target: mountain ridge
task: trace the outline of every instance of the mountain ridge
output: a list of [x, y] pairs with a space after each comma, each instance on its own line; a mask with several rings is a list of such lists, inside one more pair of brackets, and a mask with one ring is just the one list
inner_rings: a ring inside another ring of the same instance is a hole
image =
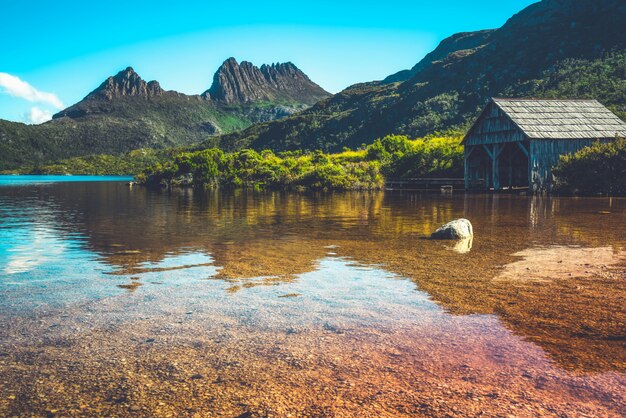
[[[311, 80], [292, 63], [265, 65], [259, 68], [248, 62], [248, 66], [263, 77], [263, 83], [246, 85], [250, 80], [238, 80], [237, 88], [246, 95], [228, 89], [237, 97], [230, 100], [223, 100], [219, 97], [211, 98], [209, 94], [189, 95], [162, 88], [158, 81], [145, 81], [132, 67], [128, 67], [109, 77], [80, 101], [56, 113], [52, 120], [40, 125], [30, 125], [0, 120], [0, 170], [27, 164], [37, 164], [52, 160], [76, 156], [101, 153], [119, 154], [140, 148], [160, 148], [186, 146], [208, 140], [213, 136], [242, 129], [255, 123], [283, 118], [308, 107], [320, 98], [331, 96]], [[223, 64], [215, 73], [213, 86], [219, 90]], [[237, 62], [233, 57], [225, 62]]]
[[496, 30], [494, 29], [487, 29], [470, 32], [460, 32], [444, 39], [439, 44], [433, 51], [429, 53], [413, 67], [408, 70], [402, 70], [385, 78], [382, 83], [402, 82], [408, 80], [424, 69], [435, 61], [441, 60], [452, 53], [477, 47], [485, 43]]
[[513, 16], [500, 29], [473, 33], [465, 45], [458, 34], [444, 40], [439, 47], [416, 65], [417, 70], [393, 74], [388, 82], [364, 83], [352, 86], [304, 111], [279, 121], [255, 125], [242, 131], [220, 136], [220, 147], [229, 150], [249, 147], [257, 149], [267, 148], [277, 150], [316, 149], [335, 152], [345, 147], [357, 147], [389, 134], [401, 134], [413, 137], [450, 129], [462, 129], [476, 116], [491, 96], [527, 97], [596, 98], [622, 116], [626, 116], [626, 79], [623, 67], [626, 62], [626, 31], [622, 30], [626, 17], [626, 3], [621, 0], [599, 0], [592, 2], [572, 0], [544, 0], [529, 6]]
[[[288, 95], [279, 96], [281, 85], [272, 75], [282, 74], [282, 83], [288, 86], [292, 72], [289, 63], [257, 67], [250, 63], [227, 60], [214, 75], [214, 85], [201, 95], [189, 96], [174, 92], [162, 91], [160, 85], [134, 79], [131, 75], [103, 83], [104, 91], [69, 108], [81, 111], [55, 118], [53, 128], [46, 127], [49, 123], [35, 127], [0, 122], [0, 156], [8, 155], [14, 166], [26, 160], [12, 149], [16, 143], [27, 152], [36, 148], [37, 160], [65, 157], [62, 147], [68, 143], [67, 131], [78, 131], [79, 147], [71, 151], [78, 153], [118, 152], [148, 146], [159, 148], [200, 143], [197, 148], [218, 146], [228, 151], [245, 148], [284, 150], [313, 150], [336, 151], [346, 147], [355, 148], [389, 134], [401, 134], [416, 137], [435, 132], [466, 127], [490, 97], [530, 97], [595, 98], [626, 119], [626, 32], [622, 29], [626, 16], [626, 3], [622, 0], [544, 0], [529, 6], [513, 16], [500, 28], [455, 34], [445, 39], [411, 69], [394, 74], [381, 81], [356, 84], [313, 105], [292, 106]], [[264, 88], [254, 94], [237, 85], [243, 80]], [[313, 88], [307, 83], [300, 83], [304, 91]], [[276, 101], [268, 106], [265, 100], [269, 97]]]
[[260, 68], [247, 61], [242, 61], [240, 65], [235, 59], [231, 57], [223, 63], [215, 73], [212, 86], [201, 95], [208, 99], [229, 104], [238, 103], [246, 103], [258, 101], [274, 101], [297, 102], [311, 105], [324, 98], [331, 95], [314, 82], [291, 62], [270, 64], [272, 65], [263, 64]]
[[115, 75], [109, 77], [96, 89], [87, 95], [86, 98], [92, 98], [101, 97], [110, 100], [125, 96], [135, 96], [152, 97], [162, 95], [164, 92], [157, 80], [146, 82], [137, 74], [133, 68], [129, 66]]

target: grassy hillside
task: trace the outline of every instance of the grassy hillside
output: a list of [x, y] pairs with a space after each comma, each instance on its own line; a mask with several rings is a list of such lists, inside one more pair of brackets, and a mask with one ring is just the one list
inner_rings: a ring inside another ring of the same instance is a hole
[[[339, 150], [344, 146], [354, 147], [391, 133], [418, 136], [453, 128], [462, 129], [473, 120], [490, 97], [531, 97], [595, 98], [623, 117], [626, 112], [626, 32], [622, 29], [626, 17], [626, 3], [618, 0], [601, 0], [590, 2], [571, 0], [545, 0], [530, 6], [510, 19], [502, 28], [475, 36], [463, 35], [472, 42], [458, 42], [457, 35], [443, 42], [437, 54], [430, 54], [411, 71], [401, 73], [399, 78], [412, 77], [403, 82], [389, 83], [370, 83], [353, 86], [305, 111], [280, 121], [265, 123], [219, 138], [222, 149], [238, 149], [245, 147], [280, 150], [304, 149]], [[442, 58], [441, 51], [449, 53]]]
[[286, 115], [282, 105], [257, 104], [220, 106], [193, 96], [179, 96], [174, 94], [148, 100], [134, 97], [118, 99], [99, 112], [74, 118], [62, 117], [38, 126], [0, 120], [0, 171], [27, 165], [34, 165], [74, 156], [105, 153], [110, 154], [119, 154], [144, 147], [161, 148], [184, 146], [206, 141], [217, 134], [231, 132], [245, 128], [259, 120], [265, 120]]
[[563, 98], [598, 99], [621, 118], [626, 121], [626, 51], [608, 53], [601, 58], [593, 60], [577, 59], [570, 59], [562, 61], [545, 71], [540, 78], [516, 84], [502, 93], [507, 96], [520, 96], [546, 98]]

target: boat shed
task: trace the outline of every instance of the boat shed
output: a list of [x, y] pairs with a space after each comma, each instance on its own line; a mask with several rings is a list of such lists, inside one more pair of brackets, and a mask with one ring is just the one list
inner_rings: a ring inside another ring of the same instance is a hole
[[552, 167], [557, 164], [561, 155], [572, 153], [597, 141], [610, 141], [618, 137], [626, 137], [626, 124], [618, 117], [596, 100], [563, 100], [492, 98], [466, 135], [464, 139], [465, 186], [467, 190], [476, 189], [498, 190], [528, 187], [532, 192], [549, 191], [553, 182]]

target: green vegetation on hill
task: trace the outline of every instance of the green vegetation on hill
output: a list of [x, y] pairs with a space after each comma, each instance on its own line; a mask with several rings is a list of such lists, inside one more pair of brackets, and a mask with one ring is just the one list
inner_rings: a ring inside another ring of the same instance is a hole
[[139, 148], [163, 148], [183, 146], [209, 140], [215, 134], [221, 132], [230, 132], [250, 126], [254, 121], [255, 109], [253, 105], [247, 107], [239, 106], [217, 107], [211, 103], [197, 98], [193, 99], [183, 96], [167, 94], [155, 99], [146, 99], [134, 97], [119, 98], [112, 102], [103, 103], [104, 108], [97, 114], [88, 114], [75, 118], [64, 117], [39, 125], [28, 125], [0, 120], [0, 170], [6, 170], [23, 166], [31, 166], [74, 156], [90, 155], [103, 153], [117, 155]]
[[386, 177], [447, 176], [461, 174], [463, 149], [460, 136], [450, 137], [434, 137], [412, 140], [404, 136], [389, 136], [378, 140], [363, 149], [354, 151], [347, 149], [340, 153], [326, 154], [320, 151], [310, 152], [287, 152], [276, 154], [272, 150], [257, 151], [249, 149], [228, 153], [216, 148], [178, 153], [173, 159], [153, 165], [136, 176], [138, 182], [155, 187], [165, 187], [173, 185], [203, 187], [239, 187], [328, 190], [382, 189]]
[[623, 0], [600, 0], [584, 2], [577, 0], [545, 0], [529, 6], [508, 20], [506, 24], [497, 30], [455, 35], [443, 41], [440, 46], [412, 69], [395, 75], [382, 82], [365, 83], [353, 86], [303, 112], [281, 120], [255, 125], [240, 132], [224, 135], [220, 139], [220, 148], [228, 150], [246, 148], [275, 150], [316, 149], [331, 152], [373, 141], [391, 132], [416, 137], [453, 128], [464, 129], [476, 117], [491, 97], [558, 97], [562, 99], [595, 98], [622, 117], [626, 117], [626, 38], [623, 33], [626, 11]]
[[104, 154], [76, 157], [60, 160], [49, 164], [30, 166], [24, 166], [17, 170], [7, 170], [6, 173], [29, 174], [61, 174], [84, 175], [134, 175], [156, 164], [170, 160], [183, 150], [180, 148], [171, 148], [165, 150], [143, 149], [135, 150], [119, 156]]
[[[0, 120], [0, 170], [37, 165], [74, 156], [101, 154], [120, 155], [133, 149], [193, 146], [196, 151], [217, 147], [230, 154], [243, 149], [270, 150], [279, 155], [285, 151], [309, 151], [338, 152], [346, 148], [360, 148], [392, 133], [415, 138], [434, 132], [466, 129], [491, 97], [527, 97], [573, 99], [595, 98], [626, 120], [626, 37], [624, 33], [626, 10], [623, 0], [543, 0], [529, 6], [511, 18], [500, 29], [453, 35], [411, 69], [391, 76], [386, 80], [355, 85], [298, 113], [293, 113], [327, 95], [291, 64], [258, 68], [249, 63], [239, 65], [235, 60], [227, 60], [214, 76], [215, 87], [201, 95], [191, 96], [162, 90], [155, 82], [146, 83], [130, 68], [109, 79], [82, 101], [64, 111], [53, 121], [35, 127]], [[405, 157], [383, 169], [397, 171], [391, 175], [403, 175], [414, 169], [417, 176], [426, 164]], [[280, 86], [261, 81], [260, 74], [281, 76]]]
[[606, 105], [611, 110], [624, 120], [626, 120], [626, 52], [622, 51], [618, 53], [607, 53], [601, 58], [593, 60], [581, 59], [568, 59], [560, 62], [542, 73], [542, 77], [522, 83], [504, 91], [504, 95], [513, 97], [518, 96], [545, 98], [556, 98], [597, 99]]
[[462, 136], [441, 136], [433, 135], [422, 139], [410, 140], [405, 136], [388, 136], [377, 140], [371, 145], [367, 147], [367, 159], [381, 161], [383, 172], [388, 178], [416, 178], [439, 177], [463, 177], [463, 148], [461, 144]]
[[569, 59], [561, 61], [542, 72], [538, 77], [522, 82], [514, 82], [497, 92], [485, 92], [480, 95], [476, 91], [451, 90], [429, 97], [421, 90], [433, 88], [433, 84], [409, 86], [393, 84], [379, 86], [363, 85], [346, 90], [324, 101], [305, 111], [278, 121], [253, 125], [248, 129], [220, 136], [220, 149], [234, 150], [246, 147], [257, 149], [273, 149], [277, 151], [301, 149], [319, 149], [329, 152], [335, 152], [345, 147], [356, 147], [392, 132], [399, 132], [411, 136], [422, 136], [432, 132], [451, 129], [465, 130], [480, 112], [487, 99], [492, 96], [574, 99], [593, 98], [606, 105], [621, 118], [626, 120], [626, 51], [604, 55], [597, 59]]
[[558, 192], [571, 194], [594, 195], [599, 193], [607, 195], [626, 195], [626, 139], [618, 138], [617, 140], [607, 143], [597, 143], [589, 147], [584, 148], [573, 154], [562, 156], [558, 164], [553, 171], [556, 178], [556, 187]]

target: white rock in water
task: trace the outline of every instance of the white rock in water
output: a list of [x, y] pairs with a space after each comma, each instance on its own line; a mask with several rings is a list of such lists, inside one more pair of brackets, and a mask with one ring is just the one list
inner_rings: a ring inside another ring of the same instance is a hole
[[465, 239], [473, 237], [473, 228], [471, 223], [469, 220], [461, 218], [450, 222], [444, 225], [439, 228], [431, 235], [431, 239], [448, 239], [452, 240], [459, 239]]

